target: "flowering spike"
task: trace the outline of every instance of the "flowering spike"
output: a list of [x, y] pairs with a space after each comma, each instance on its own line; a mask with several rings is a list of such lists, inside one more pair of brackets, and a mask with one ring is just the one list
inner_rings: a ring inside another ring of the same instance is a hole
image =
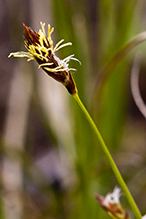
[[31, 27], [29, 27], [24, 24], [23, 23], [24, 33], [24, 42], [25, 46], [28, 51], [29, 52], [20, 52], [10, 53], [9, 57], [13, 56], [16, 57], [27, 57], [29, 62], [31, 60], [35, 60], [39, 63], [39, 68], [41, 68], [50, 76], [64, 85], [67, 89], [69, 93], [73, 95], [73, 94], [77, 93], [77, 89], [74, 81], [71, 75], [70, 70], [77, 70], [69, 67], [68, 61], [73, 60], [80, 62], [78, 59], [72, 57], [75, 55], [72, 55], [62, 60], [58, 57], [56, 56], [55, 52], [64, 47], [69, 45], [73, 45], [70, 43], [71, 42], [62, 44], [64, 40], [60, 40], [53, 48], [53, 42], [51, 36], [52, 31], [53, 32], [54, 28], [51, 28], [49, 24], [48, 27], [48, 37], [46, 36], [45, 29], [45, 23], [40, 22], [42, 30], [39, 30], [39, 32], [34, 31]]
[[98, 194], [97, 193], [96, 198], [99, 203], [104, 210], [114, 219], [130, 219], [128, 215], [121, 205], [119, 199], [121, 195], [121, 191], [120, 188], [116, 187], [115, 187], [112, 193], [109, 193], [104, 197]]

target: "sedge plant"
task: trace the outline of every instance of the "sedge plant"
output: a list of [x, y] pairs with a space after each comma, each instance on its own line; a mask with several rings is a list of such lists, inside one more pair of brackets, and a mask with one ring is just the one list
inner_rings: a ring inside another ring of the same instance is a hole
[[[13, 56], [16, 57], [24, 57], [28, 58], [28, 61], [35, 60], [39, 64], [39, 68], [41, 68], [50, 76], [65, 86], [67, 90], [72, 96], [79, 106], [90, 125], [97, 138], [98, 142], [102, 149], [108, 162], [112, 169], [118, 182], [124, 193], [134, 214], [137, 219], [141, 219], [142, 217], [140, 212], [126, 184], [123, 179], [123, 178], [116, 165], [107, 146], [102, 137], [96, 125], [85, 107], [80, 98], [78, 92], [77, 87], [70, 71], [77, 71], [73, 68], [69, 68], [69, 61], [72, 60], [79, 62], [81, 64], [79, 60], [72, 55], [69, 56], [62, 60], [57, 56], [56, 56], [55, 52], [62, 48], [66, 46], [72, 45], [72, 43], [66, 43], [62, 44], [64, 40], [60, 40], [54, 47], [53, 42], [51, 35], [54, 29], [55, 28], [51, 28], [48, 24], [48, 36], [46, 36], [45, 29], [45, 24], [41, 22], [41, 27], [43, 29], [38, 31], [40, 32], [35, 31], [30, 27], [23, 24], [24, 32], [24, 42], [25, 46], [28, 51], [23, 53], [23, 51], [19, 52], [10, 53], [9, 57]], [[108, 67], [112, 70], [115, 59], [118, 59], [119, 61], [123, 54], [127, 53], [135, 46], [142, 41], [146, 40], [146, 33], [141, 33], [143, 34], [139, 35], [127, 44], [126, 45], [110, 63]]]

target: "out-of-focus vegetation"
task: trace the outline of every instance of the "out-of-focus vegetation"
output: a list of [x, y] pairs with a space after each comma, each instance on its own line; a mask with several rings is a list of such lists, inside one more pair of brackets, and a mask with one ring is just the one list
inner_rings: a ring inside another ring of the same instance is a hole
[[[142, 52], [141, 59], [140, 89], [144, 100], [146, 100], [145, 72], [146, 68], [145, 62], [146, 56], [146, 42], [138, 46], [123, 59], [113, 70], [111, 75], [102, 85], [102, 92], [98, 96], [99, 86], [99, 77], [104, 67], [124, 44], [137, 34], [145, 30], [146, 16], [145, 18], [146, 4], [145, 0], [130, 0], [126, 2], [121, 0], [85, 0], [47, 0], [23, 1], [15, 0], [9, 1], [1, 0], [0, 5], [0, 105], [0, 183], [1, 187], [0, 206], [0, 219], [18, 219], [22, 218], [33, 219], [74, 219], [105, 218], [109, 217], [98, 204], [95, 198], [95, 192], [104, 195], [113, 189], [117, 183], [114, 175], [86, 120], [73, 100], [64, 87], [49, 77], [33, 62], [28, 62], [24, 59], [7, 59], [9, 52], [24, 50], [22, 34], [22, 22], [36, 30], [40, 29], [40, 21], [46, 22], [46, 32], [48, 23], [56, 29], [52, 35], [55, 44], [62, 38], [67, 42], [72, 42], [72, 46], [59, 50], [58, 55], [61, 59], [72, 54], [82, 62], [81, 67], [78, 62], [71, 61], [70, 66], [76, 68], [77, 72], [73, 76], [76, 82], [80, 96], [95, 121], [127, 184], [142, 214], [146, 214], [146, 178], [145, 174], [146, 154], [146, 136], [145, 132], [146, 124], [145, 120], [138, 110], [133, 101], [130, 89], [130, 74], [135, 54], [138, 49]], [[122, 202], [127, 212], [133, 216], [126, 199], [122, 198]]]

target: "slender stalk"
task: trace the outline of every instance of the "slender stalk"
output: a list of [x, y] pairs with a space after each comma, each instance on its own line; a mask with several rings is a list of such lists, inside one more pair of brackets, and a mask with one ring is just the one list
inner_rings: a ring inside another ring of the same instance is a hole
[[122, 189], [132, 209], [134, 214], [137, 219], [141, 219], [142, 217], [140, 212], [129, 190], [120, 173], [109, 151], [98, 129], [88, 112], [82, 102], [78, 94], [79, 93], [77, 93], [73, 95], [73, 96], [80, 108], [89, 122], [97, 138], [99, 143], [102, 148], [107, 159], [116, 177], [118, 182]]

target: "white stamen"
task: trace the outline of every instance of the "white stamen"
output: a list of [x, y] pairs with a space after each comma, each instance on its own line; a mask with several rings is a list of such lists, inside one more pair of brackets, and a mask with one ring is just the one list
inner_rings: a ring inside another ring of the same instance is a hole
[[77, 71], [77, 69], [73, 68], [69, 68], [68, 71]]
[[58, 47], [58, 48], [54, 50], [52, 51], [57, 51], [66, 46], [72, 45], [72, 43], [70, 42], [63, 44]]
[[67, 63], [68, 62], [69, 62], [74, 55], [74, 54], [71, 55], [63, 59], [63, 61]]
[[53, 53], [59, 49], [56, 48], [58, 48], [60, 44], [65, 40], [63, 39], [59, 41], [56, 45], [53, 50]]
[[71, 55], [67, 57], [64, 59], [63, 60], [65, 63], [70, 62], [68, 61], [73, 60], [79, 62], [80, 66], [81, 64], [81, 63], [78, 59], [73, 57], [74, 55], [75, 54]]
[[121, 195], [121, 189], [117, 187], [115, 187], [112, 193], [108, 193], [105, 198], [105, 205], [109, 206], [108, 205], [109, 203], [116, 204], [120, 203], [119, 202], [119, 199]]

